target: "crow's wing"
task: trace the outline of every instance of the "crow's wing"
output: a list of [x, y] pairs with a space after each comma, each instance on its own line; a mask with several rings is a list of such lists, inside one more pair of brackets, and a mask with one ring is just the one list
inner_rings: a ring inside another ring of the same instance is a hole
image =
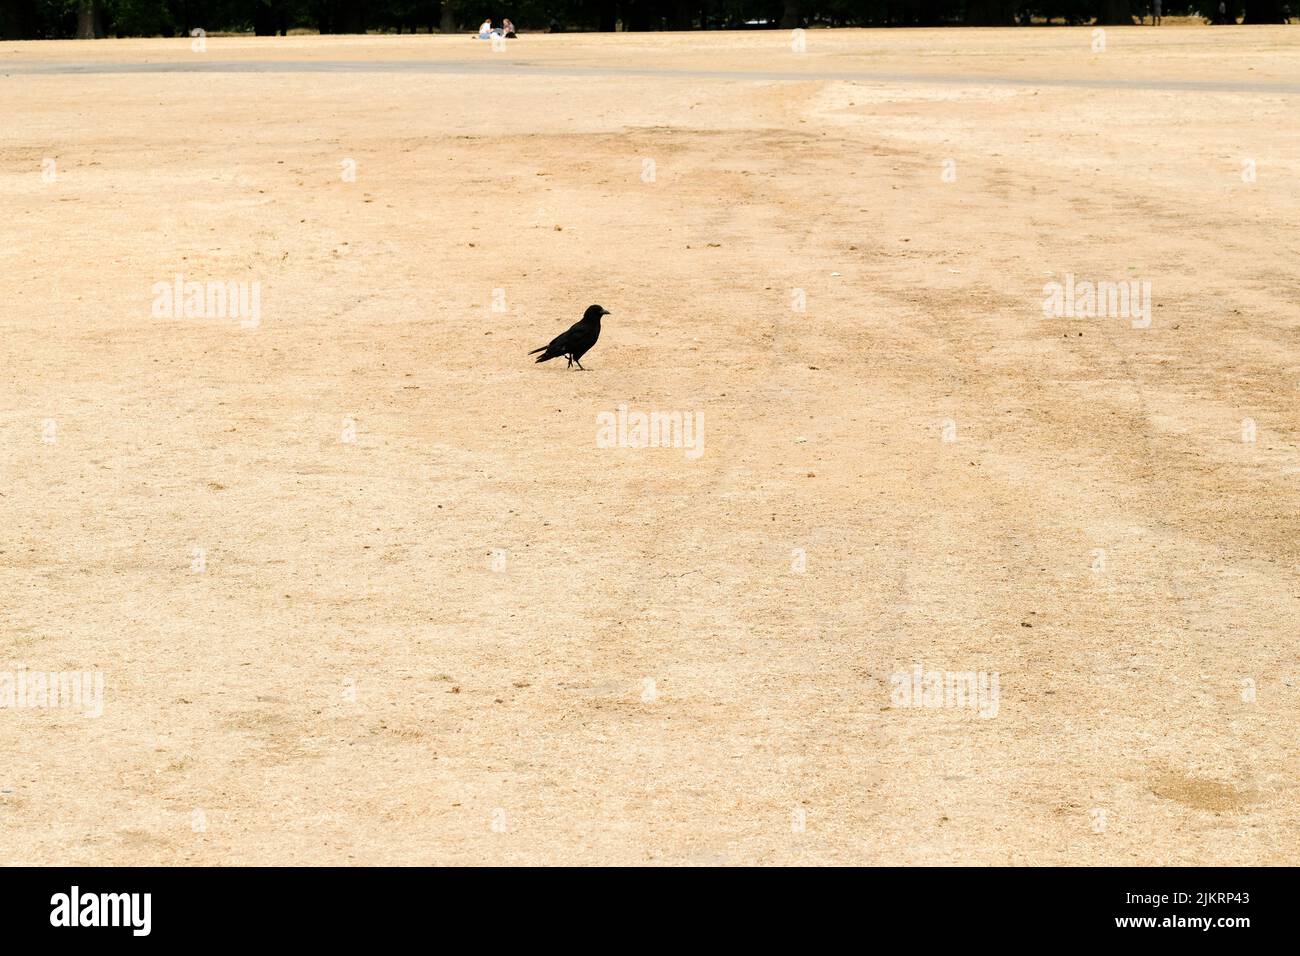
[[547, 351], [555, 351], [562, 354], [568, 351], [571, 341], [575, 339], [578, 328], [577, 324], [559, 335], [549, 343]]
[[600, 332], [599, 326], [590, 323], [574, 327], [568, 336], [567, 347], [575, 356], [579, 356], [587, 351], [595, 344]]
[[549, 343], [546, 350], [549, 354], [561, 355], [567, 354], [577, 348], [581, 348], [582, 344], [589, 336], [587, 327], [580, 321], [558, 336]]
[[537, 349], [528, 354], [536, 354], [540, 352], [545, 352], [544, 359], [572, 353], [581, 353], [590, 348], [599, 332], [598, 327], [594, 327], [589, 323], [580, 320], [564, 332], [557, 336], [543, 349]]

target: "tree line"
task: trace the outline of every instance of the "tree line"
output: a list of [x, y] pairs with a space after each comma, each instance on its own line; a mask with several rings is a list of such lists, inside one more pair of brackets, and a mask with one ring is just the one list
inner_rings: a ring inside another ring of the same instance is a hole
[[[1004, 26], [1048, 23], [1113, 25], [1133, 22], [1134, 17], [1146, 13], [1149, 0], [0, 0], [0, 39], [90, 38], [112, 36], [184, 36], [194, 29], [271, 35], [297, 29], [314, 30], [324, 34], [376, 31], [457, 33], [486, 20], [509, 16], [522, 30], [661, 30], [775, 28], [810, 26]], [[1221, 16], [1217, 0], [1173, 0], [1162, 10], [1165, 15], [1200, 15], [1210, 22], [1282, 23], [1290, 17], [1287, 0], [1227, 0]]]

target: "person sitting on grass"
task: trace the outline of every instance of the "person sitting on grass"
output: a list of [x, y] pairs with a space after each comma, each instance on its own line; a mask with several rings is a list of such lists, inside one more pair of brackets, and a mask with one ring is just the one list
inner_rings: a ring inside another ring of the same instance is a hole
[[515, 27], [511, 20], [507, 18], [503, 18], [502, 32], [504, 37], [512, 39], [517, 37]]
[[480, 26], [478, 35], [478, 39], [490, 39], [492, 32], [492, 23], [491, 19], [486, 19]]

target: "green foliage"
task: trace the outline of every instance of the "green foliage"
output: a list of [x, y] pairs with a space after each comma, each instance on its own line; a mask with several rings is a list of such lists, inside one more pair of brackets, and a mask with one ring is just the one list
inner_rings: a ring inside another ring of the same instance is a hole
[[175, 24], [167, 0], [107, 0], [100, 5], [104, 13], [106, 27], [111, 24], [110, 32], [125, 36], [170, 36], [176, 34]]

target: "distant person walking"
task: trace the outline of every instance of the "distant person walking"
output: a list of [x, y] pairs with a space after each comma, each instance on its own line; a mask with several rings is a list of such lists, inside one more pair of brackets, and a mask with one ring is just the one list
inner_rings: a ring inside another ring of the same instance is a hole
[[1160, 25], [1162, 18], [1162, 0], [1153, 0], [1151, 5], [1153, 25]]

